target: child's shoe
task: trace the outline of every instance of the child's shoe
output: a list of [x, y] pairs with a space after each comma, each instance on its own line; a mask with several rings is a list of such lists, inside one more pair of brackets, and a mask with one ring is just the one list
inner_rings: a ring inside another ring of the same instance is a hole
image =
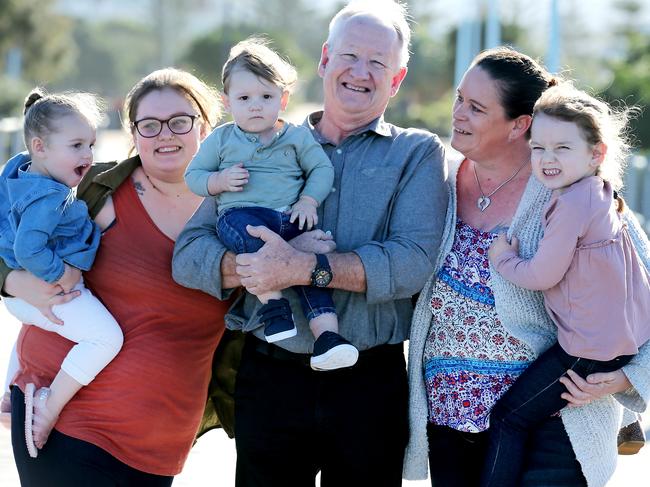
[[618, 435], [618, 455], [632, 455], [638, 453], [641, 448], [645, 445], [645, 434], [641, 424], [638, 420], [620, 429]]
[[279, 299], [272, 299], [258, 310], [257, 314], [260, 318], [260, 322], [264, 323], [264, 333], [266, 341], [271, 343], [289, 338], [295, 336], [297, 332], [288, 300], [284, 298]]
[[329, 331], [324, 331], [314, 343], [313, 355], [310, 360], [311, 368], [318, 371], [322, 371], [333, 370], [352, 366], [357, 362], [359, 354], [358, 350], [349, 342], [337, 333]]

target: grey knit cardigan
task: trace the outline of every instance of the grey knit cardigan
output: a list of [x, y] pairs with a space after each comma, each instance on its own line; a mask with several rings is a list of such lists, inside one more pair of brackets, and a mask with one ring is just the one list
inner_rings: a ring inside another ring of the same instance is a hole
[[[562, 420], [589, 487], [604, 486], [615, 470], [617, 459], [617, 434], [625, 408], [638, 412], [644, 411], [650, 396], [650, 346], [646, 343], [639, 353], [623, 370], [633, 386], [625, 392], [605, 397], [579, 408], [565, 408], [562, 412]], [[436, 275], [452, 246], [456, 221], [456, 178], [460, 163], [451, 163], [448, 183], [449, 199], [445, 230], [434, 273], [424, 286], [415, 309], [410, 336], [408, 368], [409, 376], [409, 414], [410, 436], [406, 452], [403, 474], [405, 479], [415, 480], [426, 479], [428, 475], [428, 443], [426, 431], [428, 416], [428, 406], [423, 370], [423, 354], [432, 319], [429, 303]], [[523, 289], [511, 284], [491, 269], [490, 283], [495, 297], [496, 309], [501, 321], [510, 333], [531, 347], [539, 355], [557, 340], [557, 330], [545, 311], [542, 293]], [[507, 234], [519, 237], [521, 255], [525, 258], [532, 257], [543, 234], [542, 221], [542, 210], [550, 198], [550, 192], [531, 176]], [[650, 268], [650, 243], [632, 212], [626, 211], [625, 216], [632, 239], [646, 267]]]

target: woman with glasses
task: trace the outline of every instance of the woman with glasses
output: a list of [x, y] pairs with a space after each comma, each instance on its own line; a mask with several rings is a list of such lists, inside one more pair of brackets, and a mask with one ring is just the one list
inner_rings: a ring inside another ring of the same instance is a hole
[[[23, 392], [27, 383], [34, 383], [37, 388], [50, 383], [72, 343], [30, 325], [22, 329], [17, 343], [21, 370], [14, 379], [12, 390], [12, 444], [22, 485], [46, 486], [168, 486], [183, 467], [203, 415], [214, 352], [224, 332], [223, 317], [229, 304], [197, 291], [181, 287], [172, 280], [171, 263], [174, 241], [202, 200], [186, 187], [183, 176], [187, 166], [220, 114], [216, 92], [189, 73], [168, 68], [150, 74], [135, 85], [125, 101], [125, 116], [137, 155], [123, 161], [93, 165], [79, 186], [77, 197], [86, 202], [90, 214], [102, 230], [101, 244], [92, 269], [84, 274], [85, 285], [100, 299], [123, 329], [124, 343], [120, 353], [89, 386], [82, 389], [64, 408], [48, 440], [36, 458], [30, 458], [25, 446]], [[3, 292], [23, 299], [44, 312], [56, 314], [57, 306], [76, 298], [79, 293], [60, 294], [61, 289], [24, 271], [11, 271], [0, 261], [0, 282]], [[225, 289], [237, 286], [225, 276]]]

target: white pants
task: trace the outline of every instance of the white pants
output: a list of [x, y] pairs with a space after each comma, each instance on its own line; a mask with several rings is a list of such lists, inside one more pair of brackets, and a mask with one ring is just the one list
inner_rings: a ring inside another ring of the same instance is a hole
[[[87, 385], [117, 354], [122, 347], [123, 335], [120, 326], [99, 300], [86, 288], [81, 280], [73, 289], [81, 292], [80, 296], [64, 304], [53, 306], [52, 311], [64, 324], [59, 326], [46, 318], [38, 309], [20, 298], [4, 298], [6, 308], [16, 318], [23, 323], [37, 326], [45, 330], [53, 332], [77, 344], [69, 351], [60, 368], [82, 385]], [[10, 369], [7, 375], [7, 380], [11, 381], [18, 370], [11, 371], [11, 367], [17, 367], [17, 361], [14, 356], [10, 361]]]

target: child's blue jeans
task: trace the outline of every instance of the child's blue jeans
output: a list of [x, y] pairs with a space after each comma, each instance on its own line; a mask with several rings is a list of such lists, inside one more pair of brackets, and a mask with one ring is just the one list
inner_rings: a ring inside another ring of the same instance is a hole
[[[264, 226], [281, 236], [284, 240], [288, 241], [302, 233], [297, 222], [291, 223], [289, 214], [262, 207], [239, 207], [227, 209], [220, 213], [217, 222], [217, 233], [222, 243], [230, 250], [237, 254], [257, 252], [265, 243], [260, 239], [252, 236], [246, 230], [246, 225], [259, 226]], [[329, 313], [335, 313], [331, 290], [327, 289], [308, 286], [296, 286], [292, 288], [297, 292], [305, 317], [310, 320], [322, 314]]]
[[492, 486], [507, 487], [520, 485], [520, 479], [529, 431], [540, 422], [544, 421], [567, 405], [567, 401], [560, 396], [567, 390], [559, 380], [570, 369], [583, 378], [592, 373], [616, 371], [626, 364], [634, 357], [630, 355], [620, 356], [609, 361], [600, 361], [570, 356], [556, 343], [533, 362], [497, 402], [490, 415], [489, 437], [489, 445], [481, 483], [481, 487]]

